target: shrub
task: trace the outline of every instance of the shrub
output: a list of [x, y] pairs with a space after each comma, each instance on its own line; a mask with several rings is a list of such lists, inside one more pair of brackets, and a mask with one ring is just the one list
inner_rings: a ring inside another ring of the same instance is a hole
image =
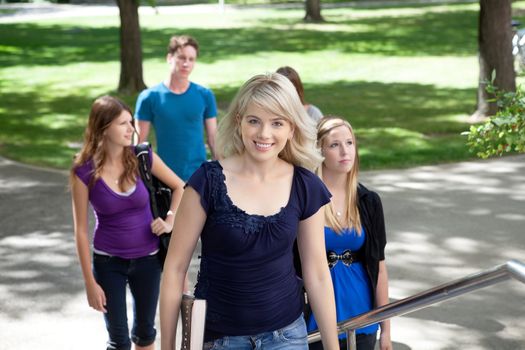
[[461, 134], [468, 136], [467, 145], [471, 151], [481, 158], [487, 158], [496, 155], [500, 156], [504, 153], [509, 152], [517, 152], [521, 153], [525, 152], [525, 92], [520, 85], [515, 92], [506, 92], [498, 89], [491, 83], [487, 83], [487, 91], [494, 96], [494, 100], [497, 104], [498, 108], [498, 112], [482, 124], [478, 125], [472, 125], [469, 130]]

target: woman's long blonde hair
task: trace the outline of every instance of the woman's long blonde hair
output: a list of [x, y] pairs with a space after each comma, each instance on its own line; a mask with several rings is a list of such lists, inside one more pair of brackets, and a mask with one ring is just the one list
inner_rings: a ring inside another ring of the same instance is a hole
[[[127, 111], [132, 115], [131, 109], [122, 101], [114, 97], [105, 95], [95, 100], [91, 108], [89, 116], [88, 124], [85, 130], [83, 146], [81, 150], [75, 157], [73, 165], [70, 172], [70, 184], [75, 175], [75, 170], [90, 160], [94, 161], [93, 172], [88, 186], [92, 187], [95, 182], [99, 179], [102, 169], [107, 157], [105, 150], [105, 131], [110, 125], [123, 111]], [[123, 193], [125, 191], [124, 184], [134, 183], [138, 174], [138, 162], [132, 147], [125, 147], [122, 160], [124, 165], [124, 170], [118, 180], [119, 188]]]
[[[359, 236], [362, 231], [361, 222], [358, 205], [358, 196], [357, 192], [358, 182], [359, 163], [358, 146], [356, 138], [352, 127], [349, 122], [338, 116], [327, 116], [320, 120], [317, 129], [317, 146], [321, 150], [326, 137], [330, 131], [337, 127], [344, 126], [348, 128], [352, 135], [355, 148], [355, 157], [353, 167], [347, 175], [346, 180], [345, 203], [344, 220], [345, 224], [342, 224], [337, 218], [336, 212], [332, 202], [325, 211], [325, 219], [326, 225], [330, 227], [339, 234], [348, 226], [349, 229], [354, 228]], [[322, 172], [323, 164], [317, 168], [317, 175], [322, 179]]]
[[281, 74], [275, 73], [269, 73], [254, 76], [243, 85], [232, 102], [226, 114], [220, 121], [217, 136], [217, 149], [220, 157], [226, 157], [243, 154], [244, 150], [240, 125], [241, 121], [249, 106], [253, 104], [273, 114], [285, 118], [291, 125], [294, 131], [292, 139], [287, 142], [279, 157], [287, 162], [313, 170], [318, 167], [322, 159], [319, 152], [315, 146], [315, 125], [312, 119], [308, 117], [296, 91], [291, 82]]

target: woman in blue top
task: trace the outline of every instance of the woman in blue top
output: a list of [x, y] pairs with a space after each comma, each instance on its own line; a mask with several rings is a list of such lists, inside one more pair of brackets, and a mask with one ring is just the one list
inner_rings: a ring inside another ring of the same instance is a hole
[[[109, 337], [107, 349], [128, 350], [134, 342], [136, 350], [154, 350], [156, 333], [154, 325], [159, 292], [161, 268], [157, 253], [159, 249], [159, 240], [157, 236], [172, 229], [174, 217], [172, 213], [164, 219], [153, 219], [150, 208], [148, 192], [138, 173], [138, 162], [132, 144], [132, 137], [135, 131], [130, 109], [122, 101], [110, 96], [103, 96], [94, 101], [85, 132], [83, 148], [75, 159], [70, 176], [73, 207], [74, 228], [77, 251], [84, 279], [89, 306], [103, 313]], [[151, 172], [173, 189], [171, 208], [174, 212], [182, 197], [183, 183], [162, 161], [156, 154], [150, 153]], [[133, 326], [130, 339], [126, 306], [126, 288], [128, 284], [133, 298], [134, 310]], [[94, 210], [96, 222], [93, 234], [93, 265], [91, 260], [88, 228], [88, 210], [90, 203]]]
[[[326, 117], [321, 120], [318, 126], [318, 145], [325, 159], [317, 172], [332, 194], [331, 204], [325, 210], [325, 238], [328, 262], [334, 287], [338, 323], [388, 303], [388, 279], [384, 253], [386, 242], [385, 227], [381, 200], [376, 193], [368, 190], [358, 182], [359, 161], [357, 143], [351, 125], [340, 117]], [[378, 325], [376, 324], [357, 330], [357, 350], [374, 350]], [[390, 337], [390, 321], [383, 321], [381, 325], [380, 350], [392, 350]], [[308, 331], [317, 329], [316, 318], [312, 317], [308, 321]], [[346, 349], [346, 335], [340, 335], [340, 349]], [[313, 343], [309, 349], [317, 349], [321, 348], [319, 343]]]
[[296, 237], [303, 262], [303, 280], [320, 327], [325, 349], [338, 349], [333, 291], [324, 251], [323, 223], [324, 205], [329, 202], [330, 194], [317, 176], [305, 168], [314, 168], [322, 160], [315, 147], [315, 128], [312, 121], [307, 117], [293, 86], [285, 76], [276, 73], [255, 76], [243, 85], [219, 125], [217, 148], [222, 160], [203, 164], [188, 181], [176, 218], [161, 285], [160, 317], [162, 350], [173, 350], [184, 279], [193, 252], [200, 236], [202, 243], [202, 259], [194, 296], [208, 300], [205, 330], [205, 349], [308, 349], [306, 327], [302, 312], [301, 281], [297, 278], [293, 263], [292, 248]]

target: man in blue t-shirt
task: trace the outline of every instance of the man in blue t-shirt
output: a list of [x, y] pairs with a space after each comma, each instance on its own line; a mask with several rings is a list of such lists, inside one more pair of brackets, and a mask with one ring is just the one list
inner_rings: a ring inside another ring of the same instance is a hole
[[199, 47], [197, 41], [189, 36], [173, 36], [170, 40], [168, 47], [167, 59], [170, 69], [169, 77], [161, 83], [141, 92], [137, 100], [135, 109], [136, 127], [139, 134], [139, 142], [147, 141], [151, 123], [154, 127], [157, 143], [157, 152], [160, 158], [179, 176], [186, 182], [193, 173], [206, 159], [206, 151], [204, 143], [204, 130], [206, 131], [207, 141], [212, 157], [215, 158], [215, 137], [217, 126], [217, 110], [215, 98], [211, 90], [190, 81], [189, 77], [194, 67], [198, 53]]

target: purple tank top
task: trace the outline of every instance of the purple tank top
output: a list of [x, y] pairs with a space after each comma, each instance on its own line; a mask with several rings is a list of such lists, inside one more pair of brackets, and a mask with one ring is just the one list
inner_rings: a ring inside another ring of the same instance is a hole
[[[159, 241], [157, 236], [151, 232], [150, 224], [153, 219], [150, 208], [148, 191], [139, 175], [136, 183], [136, 187], [132, 194], [125, 195], [114, 192], [100, 177], [89, 190], [89, 201], [94, 211], [96, 221], [93, 234], [94, 240], [93, 244], [95, 249], [119, 257], [129, 259], [147, 256], [158, 249]], [[90, 160], [75, 169], [76, 174], [87, 187], [89, 183], [93, 172], [93, 161]]]

